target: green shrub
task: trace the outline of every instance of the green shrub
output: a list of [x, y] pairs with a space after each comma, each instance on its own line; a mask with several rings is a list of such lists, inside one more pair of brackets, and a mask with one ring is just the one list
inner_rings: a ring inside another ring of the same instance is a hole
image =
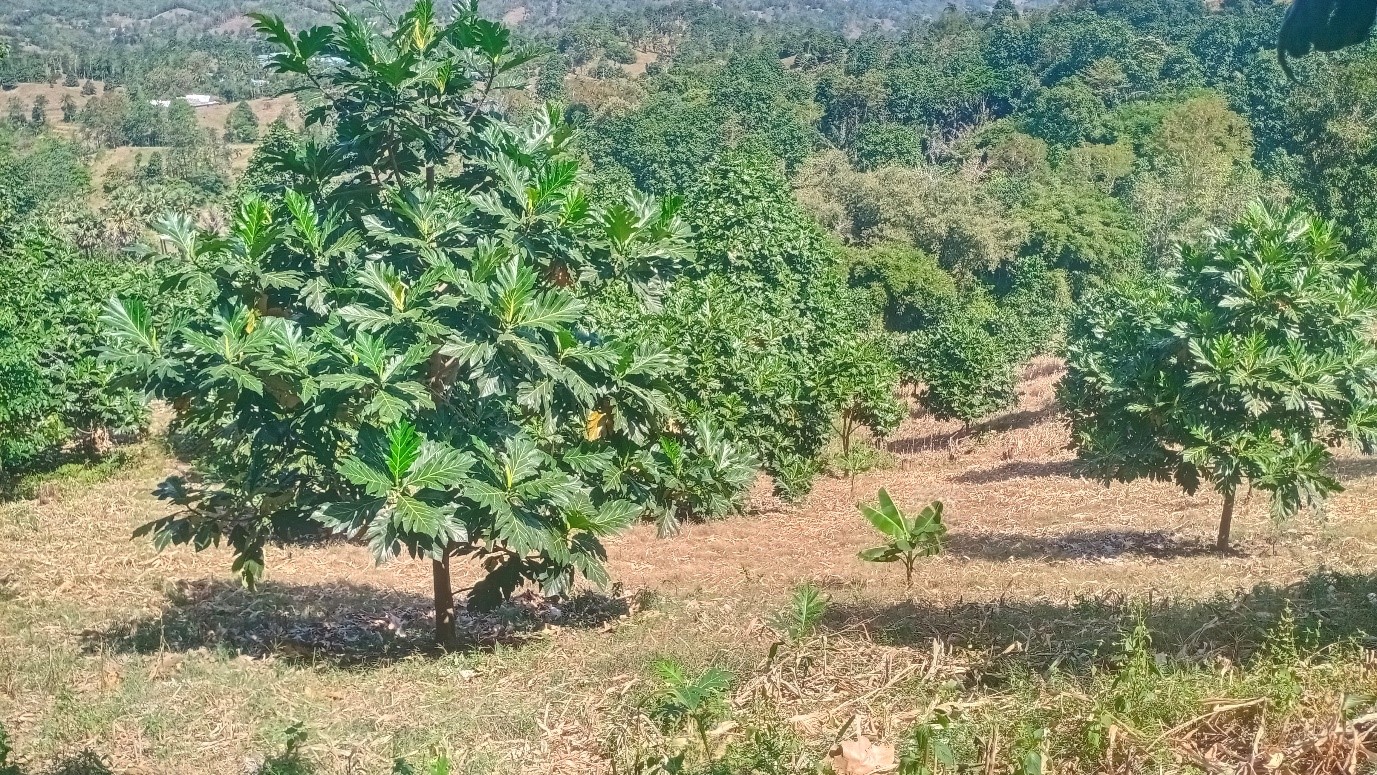
[[677, 532], [679, 525], [686, 520], [718, 517], [739, 510], [744, 494], [755, 480], [758, 460], [741, 445], [728, 440], [708, 417], [700, 417], [688, 432], [661, 437], [656, 444], [639, 457], [644, 482], [649, 486], [644, 498], [654, 504], [660, 535], [668, 535]]
[[861, 125], [851, 151], [859, 170], [868, 171], [887, 166], [916, 166], [924, 162], [922, 139], [912, 126], [890, 122], [866, 122]]
[[633, 65], [636, 61], [636, 52], [629, 44], [619, 41], [607, 45], [604, 52], [607, 58], [616, 63], [627, 65]]
[[816, 462], [827, 442], [833, 410], [823, 380], [822, 368], [827, 334], [783, 292], [734, 287], [725, 275], [713, 273], [696, 282], [681, 283], [670, 292], [661, 311], [649, 320], [649, 330], [639, 334], [683, 355], [685, 367], [679, 386], [687, 416], [705, 418], [724, 430], [725, 437], [752, 453], [777, 480], [794, 475], [787, 489], [806, 489], [817, 469]]
[[1016, 401], [1017, 367], [1019, 361], [1006, 337], [991, 331], [992, 326], [977, 315], [956, 313], [932, 329], [909, 335], [907, 349], [912, 376], [925, 385], [919, 400], [937, 419], [959, 419], [968, 425], [1011, 405]]
[[866, 289], [882, 312], [885, 326], [889, 331], [908, 332], [932, 326], [956, 310], [960, 300], [956, 280], [931, 256], [907, 245], [892, 244], [866, 249], [853, 249], [847, 253], [851, 286]]
[[1013, 263], [1009, 270], [1009, 290], [998, 299], [996, 318], [992, 323], [1005, 341], [1010, 353], [1020, 361], [1045, 353], [1059, 341], [1064, 331], [1071, 307], [1071, 297], [1063, 271], [1051, 269], [1042, 259], [1024, 258]]
[[17, 763], [12, 760], [13, 751], [10, 745], [8, 734], [2, 725], [0, 725], [0, 775], [23, 775]]
[[866, 298], [845, 285], [839, 253], [792, 200], [787, 182], [776, 162], [750, 152], [731, 152], [704, 170], [688, 195], [687, 218], [696, 231], [697, 263], [671, 291], [646, 336], [682, 354], [686, 365], [681, 383], [686, 415], [710, 417], [732, 439], [754, 454], [774, 479], [777, 493], [794, 499], [806, 493], [819, 470], [834, 419], [851, 429], [866, 425], [880, 435], [892, 429], [902, 414], [892, 396], [898, 373], [890, 354], [866, 333], [872, 315]]
[[27, 240], [0, 255], [0, 481], [51, 462], [67, 444], [92, 454], [106, 452], [113, 435], [139, 433], [147, 423], [147, 411], [141, 393], [117, 382], [115, 369], [98, 358], [102, 341], [98, 321], [104, 300], [110, 293], [136, 291], [148, 287], [148, 271], [118, 259], [82, 256], [36, 226], [26, 228]]
[[257, 141], [259, 132], [259, 121], [253, 110], [244, 102], [237, 102], [227, 117], [223, 135], [224, 143], [253, 143]]
[[827, 390], [831, 395], [830, 403], [837, 408], [837, 422], [843, 458], [849, 461], [853, 451], [853, 437], [860, 428], [868, 428], [876, 438], [883, 438], [896, 429], [906, 413], [905, 408], [896, 397], [895, 388], [899, 380], [899, 368], [885, 342], [878, 336], [861, 336], [854, 339], [851, 346], [844, 345], [833, 348], [822, 368]]
[[609, 80], [624, 77], [625, 75], [623, 68], [613, 61], [605, 59], [600, 61], [590, 70], [591, 77], [601, 80]]

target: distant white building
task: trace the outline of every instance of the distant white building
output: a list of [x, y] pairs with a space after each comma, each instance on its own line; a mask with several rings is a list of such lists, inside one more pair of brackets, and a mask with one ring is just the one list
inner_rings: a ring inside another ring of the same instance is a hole
[[[211, 95], [197, 94], [189, 94], [179, 98], [186, 102], [194, 108], [206, 107], [220, 104], [220, 101]], [[148, 101], [151, 105], [164, 108], [169, 107], [172, 100], [155, 100]]]

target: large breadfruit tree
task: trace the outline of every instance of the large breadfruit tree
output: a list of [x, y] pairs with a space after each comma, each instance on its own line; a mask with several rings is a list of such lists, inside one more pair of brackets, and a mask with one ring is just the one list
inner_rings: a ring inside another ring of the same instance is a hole
[[1208, 483], [1224, 497], [1217, 546], [1227, 550], [1236, 495], [1244, 483], [1269, 494], [1273, 515], [1285, 518], [1343, 488], [1329, 470], [1334, 448], [1347, 443], [1369, 453], [1377, 441], [1377, 352], [1373, 340], [1377, 295], [1360, 262], [1344, 248], [1332, 223], [1301, 213], [1253, 204], [1236, 224], [1182, 250], [1179, 268], [1169, 278], [1128, 281], [1087, 301], [1068, 331], [1067, 373], [1058, 390], [1080, 458], [1107, 481], [1146, 478], [1175, 481], [1189, 494]]
[[570, 132], [552, 112], [515, 127], [501, 115], [502, 93], [529, 57], [513, 50], [507, 30], [468, 8], [445, 21], [423, 0], [384, 31], [341, 8], [334, 24], [291, 34], [277, 18], [255, 15], [257, 31], [278, 48], [271, 67], [301, 77], [307, 122], [321, 139], [267, 160], [290, 185], [280, 194], [246, 196], [235, 208], [226, 234], [196, 230], [186, 218], [170, 217], [159, 226], [165, 261], [175, 267], [166, 286], [203, 300], [174, 320], [153, 320], [139, 299], [112, 300], [104, 319], [110, 333], [109, 356], [146, 380], [147, 388], [176, 407], [175, 434], [194, 462], [194, 476], [169, 478], [159, 492], [180, 510], [141, 529], [159, 544], [230, 545], [236, 569], [250, 584], [263, 573], [265, 544], [322, 526], [371, 547], [379, 562], [405, 553], [432, 561], [437, 640], [456, 646], [451, 560], [466, 557], [478, 571], [469, 606], [492, 606], [529, 580], [551, 593], [567, 590], [577, 575], [604, 580], [602, 539], [638, 518], [664, 488], [651, 474], [658, 449], [701, 443], [668, 416], [667, 383], [676, 359], [651, 345], [600, 336], [587, 301], [599, 292], [650, 301], [681, 261], [691, 257], [675, 205], [637, 196], [600, 208], [583, 196], [576, 163], [565, 154]]

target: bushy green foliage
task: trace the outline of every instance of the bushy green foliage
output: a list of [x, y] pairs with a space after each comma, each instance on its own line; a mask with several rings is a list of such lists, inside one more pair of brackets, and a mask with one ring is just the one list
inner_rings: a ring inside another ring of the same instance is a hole
[[304, 140], [280, 117], [268, 125], [258, 145], [250, 157], [247, 169], [237, 182], [238, 191], [242, 193], [256, 193], [270, 199], [280, 198], [286, 190], [299, 182], [292, 170], [291, 160], [302, 154]]
[[247, 103], [241, 102], [235, 104], [226, 119], [223, 138], [226, 143], [253, 143], [257, 141], [259, 132], [259, 122], [257, 116]]
[[2, 725], [0, 728], [0, 775], [22, 775], [17, 763], [11, 760], [13, 752], [9, 742], [8, 734]]
[[992, 323], [979, 313], [957, 312], [930, 329], [911, 334], [901, 345], [911, 379], [922, 382], [924, 388], [920, 398], [923, 405], [939, 419], [958, 419], [967, 424], [988, 416], [1013, 404], [1016, 398], [1017, 367], [1022, 361], [1008, 337], [1000, 334]]
[[[1141, 266], [1144, 252], [1143, 235], [1132, 214], [1123, 202], [1090, 185], [1050, 182], [1036, 185], [1017, 203], [1029, 226], [1028, 238], [1020, 252], [1026, 257], [1037, 258], [1074, 276], [1080, 289], [1134, 273]], [[1095, 167], [1082, 173], [1088, 178], [1097, 175], [1103, 167]], [[1096, 162], [1083, 153], [1080, 158], [1089, 166]], [[1075, 151], [1098, 146], [1079, 146]]]
[[907, 332], [929, 327], [957, 309], [959, 294], [955, 279], [941, 267], [934, 258], [923, 252], [904, 245], [887, 244], [872, 248], [853, 249], [847, 252], [850, 285], [869, 291], [882, 315], [885, 328], [892, 331]]
[[535, 84], [536, 97], [543, 101], [550, 101], [560, 98], [564, 93], [564, 82], [571, 69], [571, 65], [567, 58], [557, 54], [549, 54], [541, 60]]
[[77, 198], [85, 196], [90, 185], [90, 173], [78, 144], [45, 133], [35, 134], [26, 132], [12, 133], [0, 131], [0, 178], [5, 182], [0, 187], [0, 247], [10, 247], [22, 241], [24, 230], [38, 220], [49, 210], [74, 206]]
[[863, 425], [882, 435], [895, 426], [900, 414], [892, 395], [897, 373], [886, 351], [866, 338], [869, 314], [863, 298], [845, 286], [839, 254], [791, 201], [781, 171], [767, 159], [748, 153], [731, 153], [706, 169], [689, 193], [687, 213], [696, 238], [698, 265], [668, 293], [663, 310], [651, 318], [650, 340], [665, 342], [686, 361], [683, 379], [686, 414], [710, 418], [724, 429], [726, 436], [754, 453], [775, 480], [777, 491], [792, 498], [805, 494], [818, 470], [834, 417], [853, 428]]
[[625, 71], [613, 61], [607, 60], [600, 60], [589, 72], [592, 77], [601, 80], [608, 80], [625, 76]]
[[886, 342], [875, 336], [855, 336], [851, 346], [840, 346], [832, 350], [822, 368], [831, 405], [836, 407], [838, 428], [843, 457], [849, 465], [854, 435], [861, 428], [868, 428], [876, 438], [883, 438], [896, 429], [906, 413], [906, 407], [897, 399], [895, 388], [899, 381], [899, 368]]
[[969, 424], [1014, 404], [1019, 367], [1031, 357], [1053, 350], [1060, 337], [1070, 305], [1070, 295], [1063, 271], [1050, 269], [1041, 258], [1026, 258], [1011, 262], [1002, 272], [1003, 293], [996, 298], [977, 285], [954, 300], [937, 307], [938, 315], [917, 330], [892, 338], [891, 346], [905, 381], [923, 384], [920, 402], [939, 419], [958, 419]]
[[1087, 142], [1101, 142], [1113, 140], [1108, 135], [1107, 123], [1108, 113], [1103, 101], [1083, 81], [1071, 80], [1038, 93], [1024, 121], [1025, 130], [1030, 134], [1041, 138], [1056, 146], [1067, 148]]
[[725, 117], [721, 109], [669, 93], [652, 94], [637, 110], [623, 115], [615, 113], [606, 117], [591, 129], [586, 143], [595, 159], [602, 159], [602, 166], [616, 165], [623, 168], [639, 188], [657, 194], [683, 192], [706, 165], [723, 150], [721, 130]]
[[724, 429], [727, 438], [753, 452], [784, 493], [803, 495], [818, 467], [816, 461], [826, 445], [834, 409], [822, 369], [832, 350], [824, 323], [810, 318], [783, 292], [733, 286], [726, 275], [713, 273], [700, 280], [681, 283], [670, 292], [661, 311], [650, 318], [646, 339], [663, 342], [671, 351], [683, 354], [684, 370], [679, 384], [686, 415], [707, 419]]
[[[571, 131], [545, 113], [520, 128], [483, 109], [492, 83], [527, 60], [509, 48], [509, 31], [467, 9], [445, 22], [421, 2], [383, 33], [342, 9], [335, 25], [291, 35], [275, 17], [257, 16], [257, 29], [277, 47], [276, 69], [310, 74], [324, 99], [307, 120], [338, 127], [332, 145], [308, 145], [290, 163], [292, 185], [276, 204], [250, 194], [237, 205], [226, 236], [198, 231], [182, 216], [161, 225], [179, 270], [172, 281], [203, 300], [187, 313], [156, 321], [138, 300], [111, 303], [106, 319], [113, 353], [179, 409], [175, 429], [194, 455], [201, 482], [172, 477], [159, 492], [181, 510], [144, 528], [158, 543], [231, 544], [235, 570], [250, 582], [263, 574], [263, 545], [314, 524], [367, 542], [379, 561], [405, 553], [433, 560], [438, 639], [454, 646], [450, 559], [476, 556], [486, 573], [470, 594], [470, 605], [490, 608], [527, 580], [552, 593], [568, 590], [577, 575], [604, 582], [602, 538], [623, 528], [648, 508], [640, 490], [626, 487], [620, 460], [676, 432], [666, 376], [674, 370], [674, 353], [599, 333], [586, 296], [614, 283], [637, 299], [652, 298], [687, 252], [676, 209], [639, 196], [594, 208], [579, 187], [577, 165], [566, 154]], [[317, 55], [338, 56], [354, 65], [322, 70]]]
[[858, 168], [865, 171], [892, 165], [909, 166], [918, 164], [923, 160], [921, 140], [912, 128], [896, 123], [868, 123], [861, 126], [854, 143], [853, 154]]
[[684, 521], [722, 516], [739, 510], [744, 494], [754, 482], [758, 468], [757, 458], [741, 444], [729, 441], [710, 417], [700, 415], [690, 430], [663, 436], [649, 449], [622, 464], [627, 468], [635, 467], [642, 475], [643, 482], [629, 476], [625, 479], [628, 489], [643, 488], [645, 492], [637, 494], [653, 504], [660, 535], [673, 534]]
[[696, 234], [696, 244], [701, 272], [729, 277], [738, 286], [781, 289], [805, 303], [813, 300], [812, 288], [834, 281], [838, 264], [838, 253], [825, 239], [818, 227], [800, 211], [789, 195], [789, 185], [777, 162], [767, 155], [749, 151], [732, 152], [701, 170], [686, 195], [688, 221]]
[[190, 146], [204, 141], [205, 136], [196, 119], [195, 110], [185, 99], [177, 98], [155, 101], [142, 92], [108, 91], [103, 95], [91, 97], [81, 108], [78, 119], [86, 135], [90, 140], [108, 147], [124, 145], [145, 146]]
[[1283, 518], [1342, 489], [1328, 469], [1332, 446], [1349, 442], [1369, 450], [1377, 439], [1377, 353], [1370, 338], [1377, 298], [1359, 262], [1344, 248], [1333, 224], [1305, 214], [1254, 204], [1236, 224], [1182, 250], [1180, 269], [1171, 276], [1121, 284], [1089, 299], [1074, 319], [1068, 338], [1068, 372], [1058, 390], [1080, 458], [1105, 481], [1147, 478], [1175, 481], [1191, 494], [1207, 483], [1226, 497], [1219, 544], [1226, 548], [1234, 494], [1243, 483], [1270, 493], [1273, 514]]
[[142, 394], [116, 383], [116, 372], [98, 359], [102, 339], [97, 321], [106, 295], [118, 292], [137, 292], [148, 287], [148, 273], [122, 259], [81, 255], [34, 223], [20, 228], [22, 243], [0, 253], [0, 482], [52, 461], [67, 445], [90, 454], [106, 452], [114, 435], [141, 433], [148, 420]]
[[991, 315], [985, 325], [994, 331], [1018, 363], [1048, 352], [1061, 335], [1072, 306], [1072, 298], [1066, 271], [1050, 268], [1042, 258], [1025, 258], [1011, 263], [1007, 271], [1008, 288], [998, 299], [993, 310], [978, 301], [967, 313], [972, 316]]

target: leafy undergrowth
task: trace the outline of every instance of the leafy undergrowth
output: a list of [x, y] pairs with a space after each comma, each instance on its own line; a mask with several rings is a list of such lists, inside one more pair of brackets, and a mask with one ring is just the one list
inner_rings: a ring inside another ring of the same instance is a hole
[[[888, 651], [862, 633], [829, 633], [815, 589], [801, 588], [786, 613], [774, 621], [781, 638], [711, 717], [667, 726], [657, 714], [655, 699], [634, 705], [609, 749], [621, 773], [827, 773], [861, 775], [893, 769], [904, 775], [947, 773], [1174, 773], [1187, 772], [1356, 773], [1365, 771], [1377, 736], [1377, 686], [1366, 634], [1356, 629], [1336, 639], [1324, 635], [1321, 613], [1308, 625], [1298, 621], [1286, 596], [1231, 601], [1232, 616], [1212, 619], [1211, 626], [1242, 635], [1258, 621], [1272, 620], [1255, 640], [1244, 636], [1230, 648], [1212, 648], [1199, 641], [1194, 651], [1174, 633], [1158, 642], [1147, 623], [1150, 604], [1141, 601], [1108, 607], [1086, 605], [1081, 613], [1118, 621], [1117, 641], [1063, 642], [1070, 649], [1041, 669], [1039, 655], [1017, 640], [1001, 651], [952, 648], [936, 639], [923, 659]], [[1335, 585], [1355, 591], [1352, 580], [1322, 579], [1305, 589], [1342, 605], [1340, 598], [1372, 611], [1372, 593], [1350, 601]], [[868, 701], [886, 691], [895, 697], [877, 716]], [[712, 730], [696, 738], [683, 732], [710, 726]]]

